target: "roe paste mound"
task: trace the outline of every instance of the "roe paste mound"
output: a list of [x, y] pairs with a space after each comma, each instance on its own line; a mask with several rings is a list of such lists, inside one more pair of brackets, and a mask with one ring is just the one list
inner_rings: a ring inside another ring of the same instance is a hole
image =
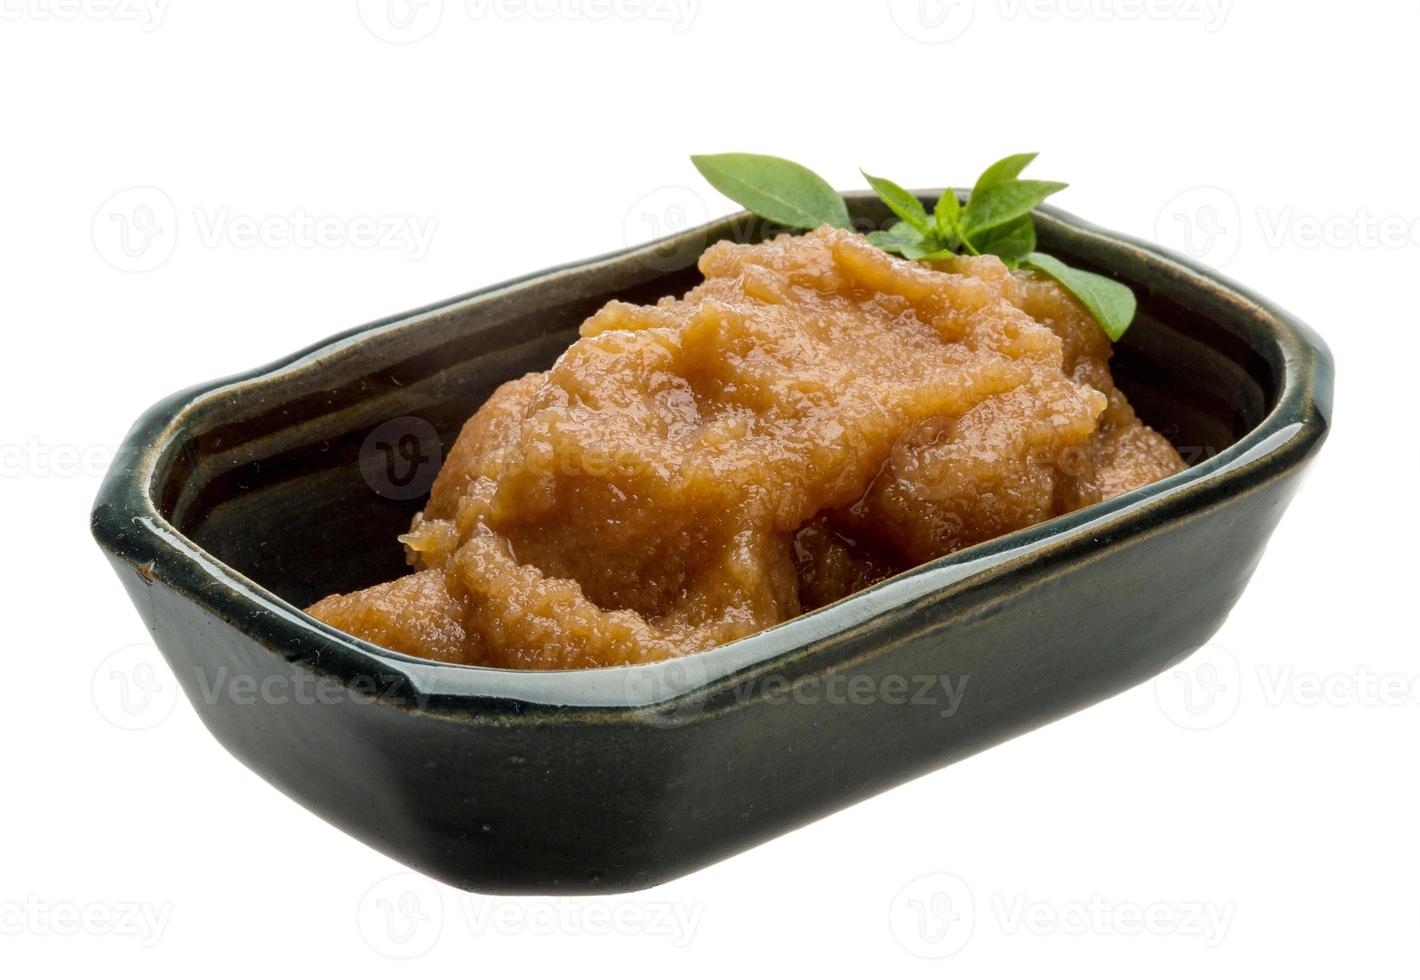
[[893, 258], [851, 232], [825, 228], [754, 245], [716, 243], [699, 260], [704, 284], [652, 307], [611, 302], [583, 324], [580, 337], [551, 368], [504, 384], [465, 425], [404, 542], [414, 572], [396, 581], [319, 601], [308, 611], [323, 622], [387, 648], [435, 660], [510, 668], [563, 669], [647, 662], [712, 648], [825, 605], [923, 562], [1099, 501], [1180, 471], [1185, 464], [1165, 439], [1139, 421], [1110, 376], [1110, 343], [1088, 313], [1053, 281], [1034, 273], [1009, 271], [995, 256], [960, 257], [926, 265]]

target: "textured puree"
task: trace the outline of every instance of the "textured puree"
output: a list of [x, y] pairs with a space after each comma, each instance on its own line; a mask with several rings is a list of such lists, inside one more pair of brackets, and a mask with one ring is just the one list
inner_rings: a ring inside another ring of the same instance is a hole
[[648, 308], [613, 301], [585, 322], [580, 337], [549, 370], [504, 384], [466, 424], [404, 542], [414, 572], [396, 581], [319, 601], [309, 612], [333, 626], [392, 649], [437, 660], [515, 668], [576, 668], [652, 661], [709, 648], [754, 633], [931, 559], [1179, 472], [1184, 463], [1163, 437], [1140, 423], [1109, 373], [1110, 342], [1076, 300], [1043, 275], [1009, 271], [996, 257], [958, 257], [930, 265], [893, 258], [852, 233], [825, 228], [756, 245], [715, 244], [701, 257], [702, 286]]

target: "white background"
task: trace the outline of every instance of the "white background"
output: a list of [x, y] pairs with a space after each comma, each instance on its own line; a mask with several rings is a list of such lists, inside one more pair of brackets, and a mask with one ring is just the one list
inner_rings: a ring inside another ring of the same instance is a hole
[[[1418, 4], [1165, 0], [794, 2], [542, 0], [529, 6], [433, 0], [397, 30], [379, 2], [0, 0], [0, 288], [6, 380], [0, 388], [9, 692], [1, 718], [7, 787], [0, 820], [0, 968], [6, 975], [229, 976], [275, 966], [284, 974], [496, 976], [647, 971], [693, 978], [778, 970], [824, 974], [1216, 976], [1379, 974], [1413, 961], [1420, 903], [1414, 762], [1420, 683], [1412, 633], [1417, 325], [1410, 289], [1420, 263], [1413, 114]], [[1073, 182], [1057, 202], [1106, 226], [1193, 251], [1317, 326], [1340, 365], [1334, 434], [1217, 642], [1175, 674], [684, 879], [634, 896], [572, 901], [477, 899], [425, 882], [304, 811], [223, 753], [176, 690], [86, 528], [99, 471], [140, 411], [173, 389], [260, 364], [358, 323], [535, 269], [603, 252], [733, 208], [701, 183], [686, 156], [732, 149], [776, 153], [808, 162], [840, 187], [860, 187], [859, 165], [913, 187], [969, 182], [984, 164], [1010, 151], [1041, 150], [1035, 175]], [[361, 237], [369, 220], [433, 236], [371, 247]], [[304, 217], [328, 219], [321, 243], [286, 236]]]

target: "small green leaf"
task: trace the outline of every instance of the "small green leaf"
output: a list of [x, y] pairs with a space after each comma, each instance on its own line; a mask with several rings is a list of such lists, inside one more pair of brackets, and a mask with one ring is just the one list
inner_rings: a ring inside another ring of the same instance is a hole
[[[899, 221], [885, 230], [871, 232], [866, 236], [870, 243], [885, 251], [896, 254], [905, 254], [905, 250], [915, 251], [928, 245], [926, 237], [918, 230], [905, 221]], [[928, 247], [928, 251], [934, 250]]]
[[1020, 174], [1039, 154], [1032, 152], [1008, 156], [990, 165], [978, 178], [972, 192], [974, 196], [994, 184], [1014, 181]]
[[960, 239], [961, 204], [954, 190], [949, 187], [943, 192], [934, 209], [934, 220], [938, 237], [947, 242], [955, 242]]
[[875, 193], [888, 207], [893, 213], [923, 234], [930, 234], [932, 226], [924, 209], [917, 197], [889, 179], [873, 176], [859, 169]]
[[902, 256], [910, 260], [920, 260], [932, 255], [938, 254], [942, 251], [940, 243], [928, 238], [919, 243], [904, 244], [899, 252]]
[[981, 234], [974, 239], [973, 244], [980, 254], [991, 254], [1000, 257], [1008, 267], [1015, 268], [1036, 246], [1036, 234], [1033, 221], [1030, 215], [1024, 215], [1016, 220]]
[[739, 153], [691, 156], [692, 162], [709, 183], [728, 197], [755, 214], [786, 227], [812, 229], [827, 224], [841, 228], [849, 228], [849, 217], [843, 199], [823, 178], [799, 164], [773, 156]]
[[1069, 185], [1057, 182], [1028, 180], [1011, 180], [991, 184], [978, 194], [974, 192], [964, 209], [962, 225], [965, 236], [974, 242], [981, 233], [1008, 223], [1026, 215], [1048, 197]]
[[960, 256], [954, 249], [946, 248], [915, 257], [921, 261], [939, 261]]
[[1106, 277], [1073, 268], [1058, 259], [1043, 253], [1033, 252], [1024, 257], [1022, 265], [1045, 273], [1078, 298], [1094, 317], [1112, 341], [1118, 341], [1131, 324], [1137, 310], [1137, 301], [1132, 291], [1126, 286]]

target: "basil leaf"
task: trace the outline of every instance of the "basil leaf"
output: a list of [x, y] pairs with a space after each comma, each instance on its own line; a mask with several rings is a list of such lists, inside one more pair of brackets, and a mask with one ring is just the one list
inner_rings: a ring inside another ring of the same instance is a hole
[[922, 242], [905, 244], [901, 247], [900, 252], [903, 257], [910, 260], [921, 260], [930, 255], [939, 254], [942, 250], [939, 243], [931, 239], [926, 239]]
[[962, 225], [964, 236], [974, 241], [980, 233], [1008, 223], [1026, 215], [1048, 197], [1069, 185], [1057, 182], [1028, 180], [1013, 180], [989, 185], [978, 194], [974, 192], [964, 209]]
[[888, 207], [894, 214], [925, 235], [931, 233], [931, 224], [923, 207], [917, 197], [890, 180], [873, 176], [859, 169], [875, 193]]
[[[898, 254], [906, 254], [905, 250], [915, 251], [928, 245], [927, 238], [918, 230], [905, 221], [900, 221], [885, 230], [871, 232], [865, 237], [875, 246], [887, 252]], [[936, 249], [928, 247], [928, 252]]]
[[1044, 253], [1032, 252], [1024, 257], [1022, 265], [1045, 273], [1078, 298], [1094, 317], [1112, 341], [1118, 341], [1130, 325], [1136, 313], [1137, 301], [1132, 291], [1127, 286], [1100, 275], [1072, 268], [1060, 260]]
[[1039, 154], [1033, 152], [1010, 155], [1000, 160], [985, 169], [978, 178], [972, 192], [973, 196], [995, 184], [1014, 181], [1019, 175]]
[[944, 241], [953, 243], [960, 238], [961, 205], [954, 190], [949, 187], [943, 192], [934, 209], [934, 218], [937, 236]]
[[799, 164], [773, 156], [739, 153], [691, 156], [692, 162], [709, 183], [728, 197], [755, 214], [786, 227], [812, 229], [827, 224], [841, 228], [849, 228], [849, 217], [843, 199], [823, 178]]
[[1030, 215], [1025, 215], [1013, 221], [977, 236], [972, 244], [979, 253], [997, 255], [1010, 268], [1016, 268], [1024, 258], [1035, 249], [1037, 240], [1033, 221]]

